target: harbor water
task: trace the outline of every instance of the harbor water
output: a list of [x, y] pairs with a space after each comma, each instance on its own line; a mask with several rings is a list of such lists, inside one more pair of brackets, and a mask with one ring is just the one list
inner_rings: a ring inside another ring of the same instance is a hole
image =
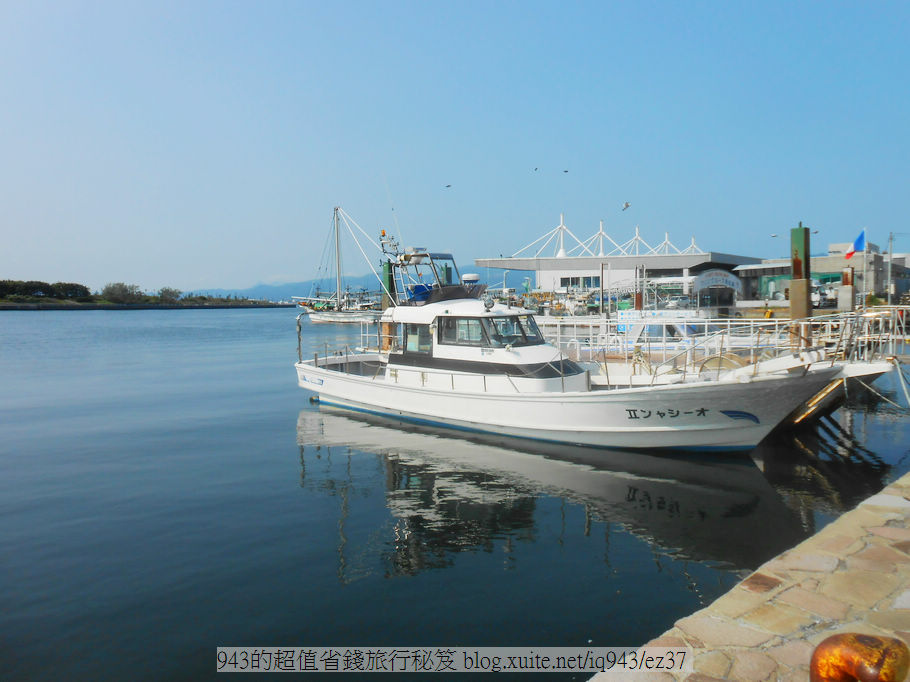
[[[321, 409], [296, 384], [295, 310], [277, 309], [0, 312], [0, 678], [17, 680], [208, 679], [216, 676], [216, 646], [637, 646], [724, 593], [756, 567], [814, 532], [910, 469], [910, 431], [904, 411], [873, 395], [856, 395], [830, 418], [800, 432], [772, 436], [750, 455], [677, 457], [473, 438]], [[359, 342], [359, 328], [303, 323], [303, 353]], [[892, 376], [882, 377], [875, 386], [886, 398], [904, 403]]]

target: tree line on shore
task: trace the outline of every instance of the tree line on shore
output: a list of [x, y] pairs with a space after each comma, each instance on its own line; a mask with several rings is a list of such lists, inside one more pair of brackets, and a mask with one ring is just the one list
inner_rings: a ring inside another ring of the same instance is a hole
[[108, 283], [98, 292], [93, 292], [83, 284], [62, 282], [50, 283], [38, 281], [0, 280], [0, 302], [15, 303], [52, 303], [59, 302], [75, 304], [180, 304], [187, 305], [213, 303], [236, 303], [245, 302], [250, 299], [230, 297], [223, 298], [200, 295], [186, 294], [175, 288], [163, 287], [156, 293], [144, 293], [138, 285], [119, 282]]

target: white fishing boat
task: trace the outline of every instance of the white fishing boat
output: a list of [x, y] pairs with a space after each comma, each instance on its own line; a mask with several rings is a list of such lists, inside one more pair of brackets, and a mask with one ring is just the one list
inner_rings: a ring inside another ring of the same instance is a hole
[[335, 206], [333, 215], [335, 291], [331, 297], [312, 296], [304, 297], [293, 297], [309, 316], [310, 321], [314, 323], [359, 323], [376, 321], [381, 315], [378, 300], [371, 299], [364, 291], [356, 294], [343, 288], [342, 275], [340, 208]]
[[423, 251], [399, 254], [395, 248], [390, 254], [390, 270], [395, 274], [383, 285], [392, 304], [381, 316], [376, 347], [355, 352], [345, 351], [304, 360], [298, 347], [298, 385], [315, 393], [321, 403], [415, 422], [545, 441], [603, 447], [742, 450], [753, 448], [791, 412], [826, 386], [841, 369], [839, 365], [821, 362], [818, 353], [796, 353], [780, 360], [713, 376], [683, 375], [679, 380], [641, 387], [620, 387], [596, 375], [593, 368], [572, 361], [544, 339], [531, 314], [481, 298], [484, 288], [473, 278], [462, 279], [451, 256]]

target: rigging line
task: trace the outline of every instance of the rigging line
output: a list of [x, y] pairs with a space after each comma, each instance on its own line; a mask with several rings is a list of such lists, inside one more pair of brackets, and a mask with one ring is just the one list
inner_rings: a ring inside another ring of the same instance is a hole
[[328, 232], [325, 239], [318, 269], [317, 269], [315, 281], [311, 284], [310, 291], [310, 298], [314, 298], [314, 289], [320, 289], [320, 282], [324, 279], [328, 279], [328, 251], [331, 244], [333, 230], [333, 226]]
[[[347, 225], [349, 221], [352, 224], [362, 233], [372, 246], [382, 253], [382, 249], [380, 245], [373, 240], [363, 228], [348, 214], [341, 208], [338, 208], [341, 216]], [[348, 224], [349, 229], [350, 231], [350, 226]]]
[[386, 287], [381, 276], [377, 273], [369, 259], [365, 253], [356, 235], [349, 225], [343, 210], [339, 209], [343, 220], [346, 226], [361, 254], [379, 283], [382, 289], [389, 297], [393, 305], [395, 305], [394, 298], [391, 293]]

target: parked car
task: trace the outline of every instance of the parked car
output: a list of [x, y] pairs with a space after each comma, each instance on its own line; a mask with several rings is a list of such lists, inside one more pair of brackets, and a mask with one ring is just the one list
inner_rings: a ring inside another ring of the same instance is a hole
[[690, 304], [690, 300], [689, 296], [683, 295], [675, 295], [671, 296], [667, 304], [667, 309], [683, 309], [688, 308]]

